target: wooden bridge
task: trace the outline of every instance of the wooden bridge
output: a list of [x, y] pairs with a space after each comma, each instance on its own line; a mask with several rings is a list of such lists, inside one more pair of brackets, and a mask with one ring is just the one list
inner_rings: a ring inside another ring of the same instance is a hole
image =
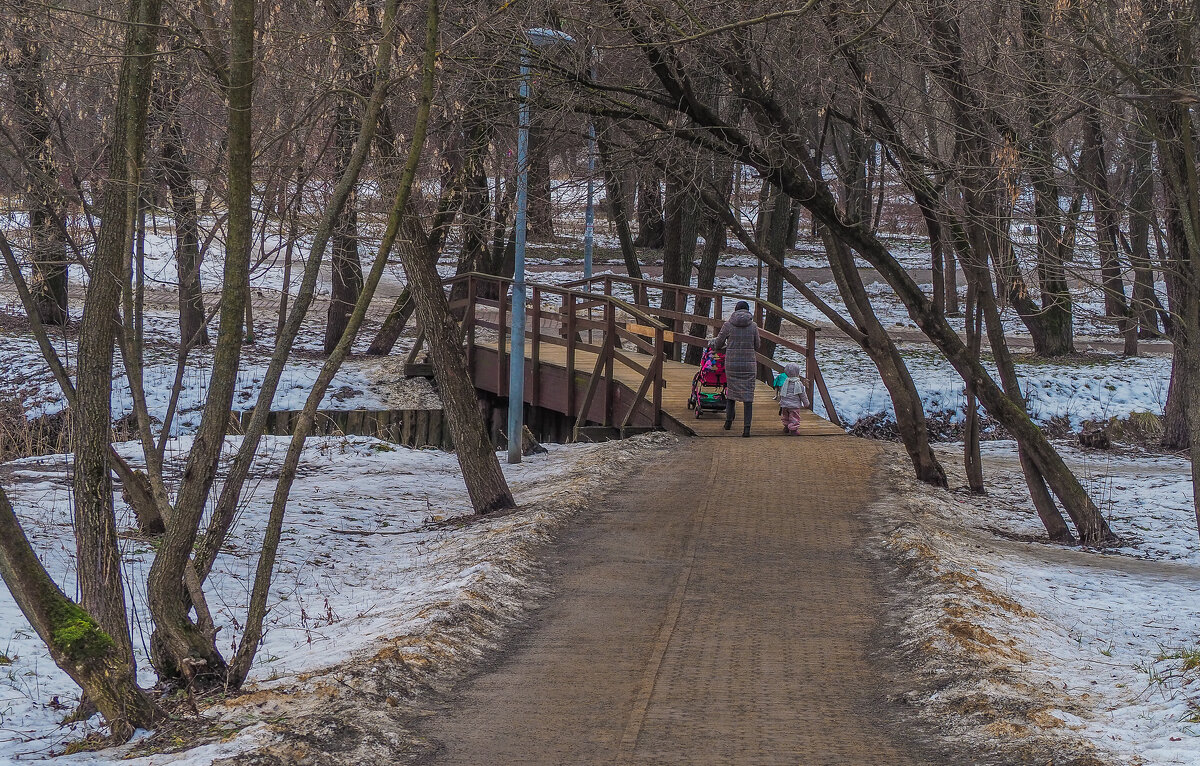
[[[740, 435], [740, 407], [738, 429], [723, 431], [723, 414], [706, 411], [700, 418], [687, 406], [700, 355], [707, 340], [714, 337], [737, 300], [750, 303], [763, 340], [752, 432], [763, 435], [782, 430], [769, 382], [788, 360], [801, 363], [810, 401], [819, 395], [829, 419], [805, 412], [801, 435], [844, 434], [816, 359], [817, 326], [777, 306], [756, 298], [607, 274], [558, 286], [527, 282], [525, 403], [573, 418], [574, 436], [623, 436], [660, 428], [687, 435]], [[507, 398], [511, 353], [511, 280], [472, 272], [445, 280], [452, 310], [459, 319], [469, 367], [477, 390]], [[424, 340], [419, 337], [407, 360], [414, 367]]]

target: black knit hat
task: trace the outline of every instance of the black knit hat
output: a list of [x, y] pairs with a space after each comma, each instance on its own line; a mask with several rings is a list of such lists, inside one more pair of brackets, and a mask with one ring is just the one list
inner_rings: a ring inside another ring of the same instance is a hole
[[738, 302], [735, 306], [735, 310], [743, 310], [748, 311], [750, 307], [748, 303], [743, 300]]

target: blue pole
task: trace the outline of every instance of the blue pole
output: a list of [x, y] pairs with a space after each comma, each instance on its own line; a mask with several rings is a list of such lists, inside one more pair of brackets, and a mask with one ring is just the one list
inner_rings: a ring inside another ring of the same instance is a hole
[[589, 124], [588, 137], [588, 164], [587, 197], [585, 219], [584, 257], [584, 278], [591, 279], [593, 272], [594, 209], [594, 177], [596, 166], [596, 136], [594, 124]]
[[[595, 122], [591, 121], [588, 128], [588, 164], [587, 197], [585, 220], [584, 260], [584, 277], [589, 280], [593, 274], [594, 216], [594, 179], [596, 167], [597, 144], [596, 139]], [[590, 76], [594, 83], [598, 78], [598, 71], [595, 48], [589, 48], [589, 55], [591, 59]], [[591, 289], [590, 283], [587, 289]]]
[[530, 120], [529, 101], [530, 92], [528, 51], [523, 47], [521, 53], [519, 95], [519, 124], [517, 154], [517, 180], [516, 211], [514, 224], [515, 254], [513, 296], [510, 315], [512, 319], [509, 371], [508, 450], [508, 463], [521, 463], [523, 427], [525, 323], [526, 290], [525, 279], [526, 219], [528, 188], [528, 147]]

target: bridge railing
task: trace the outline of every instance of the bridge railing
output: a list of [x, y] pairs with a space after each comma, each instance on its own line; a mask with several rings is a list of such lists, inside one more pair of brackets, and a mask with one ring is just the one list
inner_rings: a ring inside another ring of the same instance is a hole
[[[614, 297], [615, 288], [626, 288], [633, 304], [645, 314], [655, 317], [667, 327], [665, 354], [678, 362], [684, 357], [683, 344], [691, 346], [689, 361], [698, 362], [702, 347], [717, 333], [737, 301], [745, 301], [751, 305], [762, 338], [767, 342], [763, 351], [757, 355], [760, 377], [768, 382], [783, 369], [783, 362], [773, 358], [777, 349], [788, 349], [804, 359], [804, 374], [809, 402], [815, 402], [814, 394], [819, 393], [830, 421], [839, 426], [843, 426], [837, 414], [816, 358], [816, 337], [818, 326], [777, 305], [752, 296], [733, 294], [612, 274], [604, 274], [564, 284], [565, 288], [586, 290], [587, 294]], [[804, 335], [803, 344], [790, 336], [794, 334]], [[657, 305], [651, 303], [651, 297], [657, 298]]]
[[[615, 296], [563, 287], [527, 283], [526, 342], [531, 348], [531, 358], [527, 362], [526, 399], [536, 404], [543, 402], [542, 379], [543, 345], [564, 348], [567, 380], [565, 410], [577, 417], [577, 425], [601, 420], [601, 425], [622, 428], [629, 426], [642, 402], [648, 403], [653, 426], [662, 426], [663, 362], [668, 328], [651, 314]], [[460, 319], [460, 330], [467, 349], [469, 366], [473, 366], [481, 331], [493, 333], [498, 355], [493, 389], [500, 395], [507, 395], [510, 355], [519, 351], [511, 348], [511, 279], [477, 273], [466, 273], [442, 281], [451, 295], [451, 309]], [[636, 373], [622, 377], [638, 379], [635, 395], [623, 412], [616, 412], [617, 364]], [[583, 371], [591, 374], [581, 395], [575, 384], [577, 363], [585, 357], [578, 352], [590, 352], [596, 356]], [[598, 407], [596, 396], [604, 398]]]

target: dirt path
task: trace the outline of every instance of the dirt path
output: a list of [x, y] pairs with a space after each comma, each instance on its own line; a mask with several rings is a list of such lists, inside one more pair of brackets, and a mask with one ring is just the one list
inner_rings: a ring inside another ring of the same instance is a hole
[[442, 708], [418, 728], [433, 746], [421, 764], [585, 764], [608, 763], [701, 764], [941, 764], [904, 727], [886, 698], [891, 690], [873, 656], [884, 611], [877, 565], [863, 552], [864, 524], [860, 515], [871, 501], [876, 446], [867, 441], [837, 437], [687, 440], [669, 459], [634, 476], [559, 546], [550, 572], [555, 594], [491, 665], [464, 681]]

